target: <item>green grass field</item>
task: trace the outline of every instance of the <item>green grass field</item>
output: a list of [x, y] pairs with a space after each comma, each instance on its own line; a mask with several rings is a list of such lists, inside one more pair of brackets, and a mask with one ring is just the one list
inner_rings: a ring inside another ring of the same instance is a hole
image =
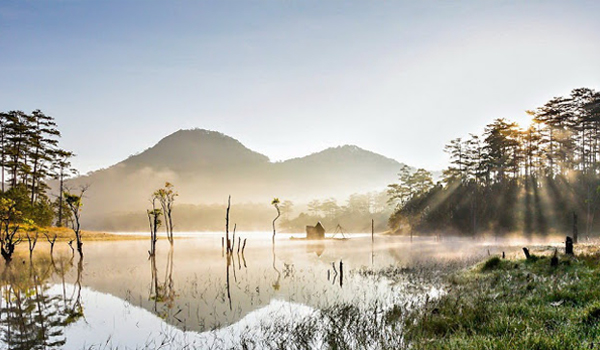
[[534, 256], [528, 260], [504, 260], [494, 257], [466, 271], [462, 271], [449, 276], [449, 292], [441, 298], [428, 302], [425, 307], [415, 311], [405, 322], [406, 339], [413, 349], [600, 349], [600, 253], [591, 247], [586, 252], [575, 257], [560, 255], [558, 266], [551, 267], [550, 256]]

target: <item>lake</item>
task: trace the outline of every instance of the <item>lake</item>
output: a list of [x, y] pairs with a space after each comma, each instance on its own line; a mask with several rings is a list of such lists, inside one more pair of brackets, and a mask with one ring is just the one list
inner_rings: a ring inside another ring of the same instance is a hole
[[[57, 242], [53, 256], [49, 255], [49, 245], [40, 239], [30, 261], [26, 241], [20, 245], [12, 264], [3, 267], [0, 325], [2, 333], [0, 347], [4, 349], [56, 348], [72, 349], [205, 348], [235, 348], [243, 344], [249, 348], [268, 348], [291, 340], [286, 337], [295, 332], [305, 337], [305, 327], [310, 324], [311, 335], [307, 339], [306, 347], [322, 347], [328, 341], [324, 335], [339, 323], [353, 318], [339, 311], [352, 312], [364, 319], [367, 314], [376, 322], [394, 307], [405, 311], [423, 304], [427, 299], [443, 293], [442, 278], [450, 266], [464, 266], [475, 258], [491, 254], [502, 254], [499, 246], [462, 239], [438, 241], [434, 238], [414, 238], [375, 235], [373, 242], [370, 234], [346, 234], [347, 240], [328, 239], [321, 241], [292, 240], [289, 234], [278, 234], [273, 248], [270, 233], [243, 232], [237, 234], [233, 254], [226, 254], [221, 247], [222, 233], [189, 233], [177, 238], [172, 249], [165, 239], [158, 241], [156, 258], [148, 259], [149, 240], [134, 240], [85, 242], [83, 260], [63, 242]], [[244, 251], [238, 248], [238, 237], [247, 242]], [[352, 343], [355, 335], [350, 332], [348, 342]]]

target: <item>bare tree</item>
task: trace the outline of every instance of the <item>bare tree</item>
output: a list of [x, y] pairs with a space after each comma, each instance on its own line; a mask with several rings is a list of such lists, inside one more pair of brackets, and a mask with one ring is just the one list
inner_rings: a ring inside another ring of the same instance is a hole
[[159, 201], [161, 206], [165, 221], [165, 226], [167, 237], [171, 245], [173, 245], [173, 231], [172, 210], [174, 201], [176, 196], [179, 194], [173, 190], [173, 186], [170, 182], [166, 182], [164, 187], [154, 192], [153, 196]]
[[157, 208], [157, 203], [158, 198], [155, 196], [153, 196], [150, 201], [152, 205], [152, 209], [147, 210], [147, 214], [149, 222], [150, 231], [151, 237], [151, 248], [149, 252], [150, 257], [154, 257], [156, 252], [157, 231], [161, 224], [160, 216], [162, 215], [162, 210], [159, 208]]
[[273, 224], [273, 232], [272, 241], [274, 245], [274, 243], [276, 233], [276, 229], [275, 224], [277, 220], [281, 215], [280, 209], [279, 207], [280, 201], [278, 198], [274, 198], [271, 203], [276, 209], [277, 211], [277, 215], [273, 221], [272, 226]]
[[81, 258], [83, 257], [82, 246], [83, 244], [81, 234], [81, 225], [80, 221], [82, 206], [82, 199], [86, 190], [87, 190], [88, 186], [81, 186], [79, 195], [66, 192], [64, 194], [65, 201], [69, 208], [73, 217], [73, 222], [72, 220], [71, 226], [75, 234], [77, 245], [77, 249]]
[[53, 253], [54, 245], [57, 239], [57, 235], [55, 232], [52, 238], [47, 234], [49, 233], [44, 233], [45, 236], [50, 245], [50, 253], [52, 257]]
[[26, 235], [28, 241], [29, 247], [29, 252], [30, 260], [32, 259], [33, 251], [34, 250], [37, 243], [38, 238], [39, 234], [36, 230], [35, 233], [36, 234], [30, 235], [30, 232], [27, 232]]

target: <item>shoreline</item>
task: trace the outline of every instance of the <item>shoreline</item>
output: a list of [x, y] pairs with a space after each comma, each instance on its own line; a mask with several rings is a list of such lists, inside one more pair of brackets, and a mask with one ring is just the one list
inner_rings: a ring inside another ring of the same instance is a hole
[[[81, 236], [83, 241], [106, 241], [129, 240], [138, 240], [149, 239], [149, 235], [147, 236], [137, 234], [127, 235], [121, 235], [113, 233], [98, 231], [81, 230]], [[37, 230], [39, 235], [37, 240], [46, 240], [46, 233], [51, 240], [56, 233], [56, 242], [67, 242], [75, 239], [75, 235], [72, 229], [64, 227], [45, 227]], [[21, 232], [21, 235], [25, 238], [26, 233]]]

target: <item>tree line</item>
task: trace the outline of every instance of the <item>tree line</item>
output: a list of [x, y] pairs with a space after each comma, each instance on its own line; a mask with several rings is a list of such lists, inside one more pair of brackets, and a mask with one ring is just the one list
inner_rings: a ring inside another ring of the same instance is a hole
[[[64, 180], [74, 173], [70, 161], [74, 154], [59, 147], [59, 139], [61, 135], [54, 118], [38, 110], [29, 114], [19, 111], [0, 112], [0, 197], [13, 202], [18, 210], [28, 219], [40, 226], [50, 226], [57, 217], [57, 226], [64, 226], [69, 217], [62, 195]], [[49, 187], [47, 182], [51, 179], [59, 180], [61, 188], [57, 197], [53, 199], [48, 194]]]
[[413, 174], [405, 169], [399, 174], [399, 183], [390, 185], [388, 194], [396, 209], [389, 219], [390, 228], [398, 230], [476, 235], [485, 232], [493, 232], [497, 234], [512, 232], [523, 232], [527, 235], [560, 232], [571, 229], [577, 217], [581, 217], [585, 233], [589, 235], [599, 224], [594, 220], [599, 211], [600, 197], [600, 92], [587, 88], [573, 89], [568, 96], [553, 98], [542, 106], [526, 113], [532, 117], [532, 124], [524, 128], [504, 118], [500, 118], [487, 125], [481, 134], [471, 134], [467, 137], [452, 140], [445, 148], [450, 158], [450, 166], [445, 170], [441, 181], [434, 185], [429, 173], [421, 169]]
[[[35, 247], [39, 234], [36, 227], [53, 225], [57, 216], [56, 226], [70, 226], [74, 231], [79, 254], [83, 257], [80, 224], [81, 199], [85, 191], [84, 187], [78, 195], [64, 191], [64, 180], [75, 172], [71, 166], [70, 160], [75, 154], [59, 147], [59, 139], [61, 135], [54, 118], [45, 114], [38, 109], [29, 114], [20, 111], [0, 112], [0, 253], [7, 263], [11, 261], [15, 248], [23, 239], [23, 230], [29, 244], [30, 256]], [[48, 195], [49, 187], [48, 182], [51, 178], [59, 181], [59, 194], [54, 201]], [[53, 238], [46, 236], [52, 248], [57, 237], [55, 233]]]

